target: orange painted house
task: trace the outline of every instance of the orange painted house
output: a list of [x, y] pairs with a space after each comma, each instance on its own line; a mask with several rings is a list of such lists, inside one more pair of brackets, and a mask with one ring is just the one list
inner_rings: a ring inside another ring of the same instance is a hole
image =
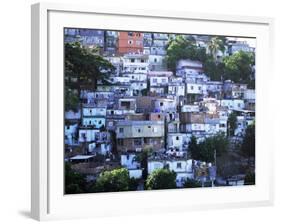
[[142, 53], [143, 51], [143, 33], [137, 32], [119, 32], [118, 41], [117, 51], [119, 54], [136, 53]]

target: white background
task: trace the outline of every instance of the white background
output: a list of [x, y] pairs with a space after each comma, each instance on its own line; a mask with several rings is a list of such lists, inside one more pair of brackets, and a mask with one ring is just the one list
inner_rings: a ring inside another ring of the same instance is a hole
[[[36, 222], [29, 218], [30, 198], [30, 4], [37, 1], [11, 0], [1, 1], [0, 16], [1, 29], [0, 38], [0, 78], [0, 89], [1, 105], [0, 116], [1, 120], [0, 135], [1, 142], [0, 149], [0, 223], [31, 223]], [[276, 85], [271, 87], [276, 89], [276, 107], [271, 109], [276, 121], [271, 130], [264, 130], [273, 134], [272, 140], [275, 144], [275, 207], [269, 207], [198, 211], [183, 213], [159, 214], [144, 216], [105, 218], [97, 220], [79, 220], [79, 223], [145, 223], [169, 223], [173, 222], [190, 223], [235, 223], [239, 222], [258, 223], [280, 223], [281, 199], [280, 195], [281, 177], [279, 173], [281, 169], [280, 162], [281, 154], [279, 150], [278, 137], [280, 132], [278, 123], [281, 124], [279, 92], [281, 80], [278, 76], [275, 81]], [[281, 40], [281, 15], [277, 0], [248, 1], [244, 0], [227, 1], [223, 0], [203, 0], [199, 1], [181, 0], [164, 1], [154, 0], [98, 0], [60, 1], [56, 2], [66, 2], [95, 5], [112, 8], [117, 7], [144, 9], [177, 10], [184, 11], [218, 13], [231, 14], [275, 17], [276, 21], [275, 34], [275, 50], [272, 59], [276, 57], [275, 71], [277, 77], [278, 55], [281, 45], [276, 41]], [[78, 220], [58, 222], [59, 223], [78, 223]], [[133, 205], [121, 205], [125, 208]], [[268, 74], [269, 79], [273, 74]]]

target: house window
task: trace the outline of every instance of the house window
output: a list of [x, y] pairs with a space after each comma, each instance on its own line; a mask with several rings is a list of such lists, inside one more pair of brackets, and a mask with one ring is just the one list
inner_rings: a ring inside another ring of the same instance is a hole
[[98, 124], [102, 124], [102, 123], [101, 119], [98, 123]]
[[143, 144], [142, 143], [141, 139], [134, 139], [134, 144], [135, 146], [139, 146]]
[[70, 126], [67, 126], [67, 130], [71, 129], [70, 128]]
[[141, 63], [144, 63], [146, 61], [143, 59], [141, 59]]
[[134, 63], [135, 61], [135, 59], [130, 59], [130, 62]]
[[161, 117], [160, 113], [158, 116], [159, 120]]
[[138, 133], [141, 133], [141, 129], [138, 129]]
[[164, 83], [166, 82], [166, 79], [162, 78], [164, 79], [161, 79], [161, 82]]
[[124, 146], [124, 140], [122, 139], [118, 139], [117, 143], [118, 141], [118, 145], [123, 146]]
[[181, 167], [181, 163], [177, 163], [177, 168], [180, 169]]
[[154, 58], [154, 62], [156, 63], [157, 62], [157, 58]]
[[200, 87], [199, 85], [198, 90], [201, 90], [201, 86]]
[[154, 165], [154, 169], [158, 169], [162, 167], [161, 166], [159, 163], [155, 163]]
[[131, 108], [130, 107], [130, 102], [128, 101], [122, 101], [121, 103], [121, 107], [125, 107], [127, 109]]
[[86, 133], [82, 133], [82, 138], [85, 139], [86, 139]]
[[194, 88], [193, 86], [190, 87], [192, 91]]
[[153, 81], [153, 83], [157, 83], [157, 79], [155, 78], [151, 81]]
[[160, 102], [160, 106], [163, 106], [163, 102]]
[[128, 42], [129, 45], [132, 45], [133, 43], [132, 39], [131, 41], [130, 39]]
[[124, 133], [124, 128], [119, 128], [119, 133]]
[[179, 136], [176, 136], [176, 140], [179, 140]]

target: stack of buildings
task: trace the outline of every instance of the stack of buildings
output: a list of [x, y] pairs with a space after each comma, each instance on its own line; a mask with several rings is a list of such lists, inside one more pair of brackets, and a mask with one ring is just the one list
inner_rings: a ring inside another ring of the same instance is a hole
[[[177, 173], [177, 185], [182, 186], [183, 181], [187, 178], [195, 178], [195, 161], [189, 157], [188, 144], [192, 136], [196, 136], [199, 141], [219, 133], [228, 134], [228, 116], [235, 111], [237, 115], [237, 127], [234, 134], [241, 137], [245, 132], [247, 126], [254, 122], [255, 110], [255, 90], [247, 88], [247, 84], [235, 83], [230, 80], [224, 81], [212, 81], [204, 71], [202, 62], [183, 59], [178, 61], [175, 73], [168, 71], [165, 61], [166, 49], [169, 38], [169, 34], [153, 33], [102, 31], [86, 31], [74, 29], [66, 29], [66, 41], [79, 40], [83, 45], [100, 47], [104, 58], [110, 61], [116, 68], [115, 73], [111, 75], [107, 83], [100, 82], [96, 89], [83, 89], [80, 96], [81, 104], [77, 112], [65, 111], [65, 148], [70, 156], [66, 159], [79, 155], [96, 155], [100, 154], [114, 158], [120, 158], [120, 165], [128, 169], [131, 177], [141, 178], [142, 170], [139, 164], [133, 158], [145, 149], [152, 149], [153, 155], [148, 160], [148, 174], [159, 168], [167, 167]], [[198, 44], [204, 44], [204, 40], [198, 39]], [[233, 43], [231, 52], [235, 52]], [[207, 168], [213, 169], [210, 163]]]

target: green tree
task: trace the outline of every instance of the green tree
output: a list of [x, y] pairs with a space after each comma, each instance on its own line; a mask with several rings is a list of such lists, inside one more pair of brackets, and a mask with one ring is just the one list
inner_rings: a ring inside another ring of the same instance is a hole
[[65, 43], [64, 47], [65, 53], [65, 110], [72, 110], [77, 111], [79, 108], [79, 99], [82, 86], [85, 86], [89, 89], [95, 90], [97, 86], [98, 81], [106, 82], [109, 76], [115, 69], [113, 65], [110, 62], [99, 55], [99, 50], [95, 48], [91, 49], [83, 46], [78, 42], [73, 43]]
[[95, 91], [97, 84], [97, 80], [106, 81], [111, 73], [116, 69], [109, 61], [105, 59], [99, 54], [99, 50], [97, 48], [93, 48], [93, 49], [82, 46], [78, 41], [74, 43], [65, 43], [65, 76], [66, 84], [70, 86], [74, 81], [74, 86], [79, 88], [81, 84], [86, 85], [90, 85]]
[[142, 176], [145, 181], [148, 175], [148, 169], [147, 171], [148, 163], [148, 157], [152, 154], [152, 150], [153, 150], [152, 146], [145, 146], [141, 152], [136, 155], [135, 160], [136, 161], [140, 163], [142, 170], [143, 168]]
[[233, 55], [225, 57], [223, 61], [225, 65], [225, 79], [229, 79], [237, 83], [244, 83], [248, 84], [248, 87], [253, 88], [255, 88], [255, 73], [253, 68], [255, 64], [255, 57], [254, 53], [240, 51], [238, 52], [233, 54]]
[[157, 189], [171, 189], [176, 188], [176, 173], [167, 169], [155, 169], [148, 177], [146, 183], [146, 189], [150, 190]]
[[131, 184], [128, 170], [124, 168], [118, 168], [120, 169], [115, 169], [111, 171], [106, 171], [101, 174], [98, 178], [93, 188], [94, 193], [95, 192], [109, 192], [126, 191], [130, 190], [130, 184]]
[[255, 173], [247, 173], [244, 180], [244, 185], [255, 185]]
[[193, 188], [202, 187], [202, 185], [199, 181], [187, 178], [185, 182], [184, 183], [184, 188]]
[[225, 39], [221, 37], [215, 36], [214, 37], [213, 36], [209, 42], [207, 47], [209, 51], [211, 56], [213, 57], [214, 61], [217, 61], [217, 55], [219, 51], [224, 52], [225, 50]]
[[235, 129], [237, 128], [237, 117], [235, 113], [233, 112], [229, 115], [227, 123], [228, 125], [228, 135], [230, 136], [234, 136]]
[[204, 161], [207, 162], [214, 162], [216, 158], [216, 156], [220, 156], [227, 151], [228, 145], [228, 140], [224, 134], [223, 133], [219, 133], [219, 134], [207, 138], [203, 141], [198, 144], [199, 150], [199, 156], [198, 160]]
[[87, 192], [87, 183], [84, 175], [78, 173], [71, 169], [71, 165], [69, 163], [65, 163], [65, 193], [68, 194], [72, 194], [83, 193]]
[[198, 60], [204, 62], [206, 59], [206, 49], [201, 47], [196, 46], [194, 40], [189, 38], [185, 38], [185, 37], [181, 35], [177, 35], [175, 39], [171, 39], [168, 44], [167, 49], [167, 67], [173, 71], [176, 71], [177, 62], [181, 59], [183, 59]]
[[111, 144], [112, 148], [111, 152], [115, 155], [118, 155], [117, 146], [117, 141], [116, 132], [112, 130], [107, 131], [110, 133], [111, 139]]
[[65, 87], [65, 111], [71, 110], [77, 112], [79, 107], [79, 97], [77, 92], [75, 93], [76, 92], [72, 89]]
[[193, 135], [192, 135], [190, 140], [188, 144], [188, 149], [192, 159], [199, 160], [200, 158], [200, 149], [198, 144], [197, 141], [196, 137]]
[[241, 150], [243, 154], [244, 155], [249, 158], [248, 162], [250, 162], [251, 157], [255, 157], [255, 124], [251, 124], [253, 125], [249, 125], [246, 129], [245, 135], [244, 135], [242, 144], [241, 145]]

